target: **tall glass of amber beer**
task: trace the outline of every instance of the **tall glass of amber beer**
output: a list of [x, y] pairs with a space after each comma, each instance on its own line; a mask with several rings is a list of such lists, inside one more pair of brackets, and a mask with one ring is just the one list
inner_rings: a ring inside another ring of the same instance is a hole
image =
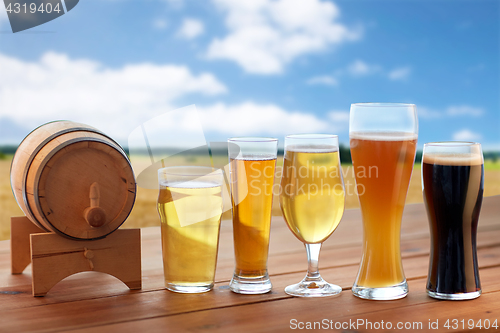
[[235, 270], [229, 286], [231, 291], [242, 294], [262, 294], [270, 291], [272, 286], [268, 273], [267, 266], [274, 183], [278, 140], [274, 138], [244, 137], [242, 138], [230, 138], [228, 142], [233, 228], [235, 259]]
[[427, 294], [434, 298], [450, 300], [465, 300], [480, 297], [481, 289], [479, 277], [476, 244], [477, 225], [483, 196], [484, 182], [483, 156], [480, 143], [467, 142], [436, 142], [424, 144], [422, 163], [422, 182], [423, 194], [429, 222], [431, 238], [431, 245], [429, 271], [427, 285]]
[[358, 274], [352, 289], [353, 294], [359, 298], [378, 300], [391, 300], [405, 297], [408, 292], [408, 286], [404, 275], [400, 251], [401, 220], [413, 167], [416, 150], [418, 133], [418, 124], [416, 106], [412, 104], [382, 103], [360, 103], [351, 105], [350, 116], [350, 147], [363, 223], [363, 252]]
[[187, 293], [197, 293], [209, 291], [213, 288], [216, 267], [219, 233], [223, 202], [222, 197], [222, 187], [224, 183], [222, 170], [204, 167], [185, 166], [187, 167], [167, 167], [158, 170], [159, 184], [158, 210], [161, 220], [161, 230], [164, 273], [166, 288], [174, 292]]

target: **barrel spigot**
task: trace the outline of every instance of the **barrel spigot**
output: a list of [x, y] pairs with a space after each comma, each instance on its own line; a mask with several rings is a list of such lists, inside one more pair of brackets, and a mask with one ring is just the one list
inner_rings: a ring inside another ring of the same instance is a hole
[[90, 187], [90, 192], [89, 196], [90, 200], [90, 207], [86, 208], [84, 212], [84, 217], [88, 224], [92, 227], [96, 228], [100, 227], [104, 225], [106, 221], [106, 213], [104, 209], [99, 206], [100, 195], [99, 186], [98, 182], [94, 182]]

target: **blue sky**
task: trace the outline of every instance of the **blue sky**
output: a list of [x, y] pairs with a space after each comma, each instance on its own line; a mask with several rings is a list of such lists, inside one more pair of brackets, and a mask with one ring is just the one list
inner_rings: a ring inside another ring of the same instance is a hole
[[[125, 143], [129, 133], [143, 122], [177, 108], [195, 103], [208, 141], [216, 141], [239, 135], [263, 135], [281, 138], [287, 134], [309, 132], [336, 133], [344, 143], [348, 143], [348, 115], [350, 104], [357, 102], [399, 102], [416, 103], [419, 114], [419, 147], [425, 142], [445, 140], [471, 140], [481, 142], [486, 149], [500, 149], [500, 2], [493, 0], [403, 0], [344, 0], [340, 1], [312, 0], [86, 0], [80, 2], [72, 11], [53, 21], [24, 32], [11, 34], [4, 7], [0, 12], [0, 143], [17, 142], [34, 127], [47, 121], [58, 119], [70, 119], [94, 125]], [[189, 130], [185, 120], [179, 119], [176, 123], [164, 125], [166, 130]]]

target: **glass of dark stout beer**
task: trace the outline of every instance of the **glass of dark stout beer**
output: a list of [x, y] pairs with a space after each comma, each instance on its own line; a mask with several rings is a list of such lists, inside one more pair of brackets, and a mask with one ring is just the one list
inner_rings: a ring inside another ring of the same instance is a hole
[[430, 226], [431, 242], [430, 260], [427, 287], [427, 294], [433, 298], [449, 300], [464, 300], [478, 298], [481, 293], [481, 289], [478, 268], [476, 245], [476, 238], [478, 221], [483, 195], [484, 179], [483, 155], [480, 143], [464, 142], [437, 142], [424, 144], [422, 163], [422, 179], [423, 195]]

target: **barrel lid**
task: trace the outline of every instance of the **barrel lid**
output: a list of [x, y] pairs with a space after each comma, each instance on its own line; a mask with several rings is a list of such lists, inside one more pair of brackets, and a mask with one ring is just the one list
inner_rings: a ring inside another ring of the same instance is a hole
[[[52, 156], [45, 156], [40, 169], [38, 185], [35, 189], [35, 194], [38, 198], [37, 204], [45, 222], [53, 227], [51, 229], [65, 236], [78, 239], [93, 239], [102, 238], [118, 228], [127, 218], [134, 204], [136, 193], [136, 185], [134, 175], [128, 159], [120, 147], [109, 142], [86, 138], [86, 140], [74, 142], [59, 150]], [[96, 205], [96, 193], [91, 186], [98, 186], [97, 206], [104, 211], [104, 220], [101, 226], [95, 227], [87, 222], [85, 213], [88, 208]]]
[[11, 186], [15, 199], [20, 207], [30, 220], [43, 230], [50, 231], [42, 224], [34, 216], [26, 200], [26, 178], [31, 164], [39, 151], [44, 148], [46, 144], [59, 136], [72, 132], [81, 131], [94, 133], [98, 133], [118, 146], [117, 143], [95, 128], [88, 125], [66, 120], [57, 120], [41, 125], [33, 130], [21, 141], [15, 153], [10, 167], [11, 181]]

